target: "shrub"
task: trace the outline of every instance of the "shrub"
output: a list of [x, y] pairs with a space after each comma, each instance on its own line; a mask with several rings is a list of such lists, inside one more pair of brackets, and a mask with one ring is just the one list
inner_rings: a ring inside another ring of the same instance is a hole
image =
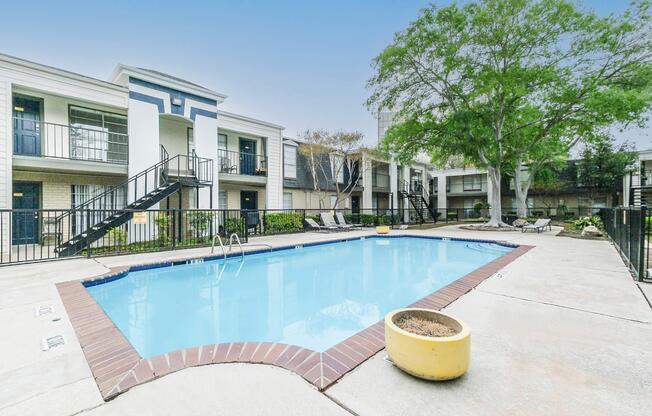
[[588, 226], [594, 226], [602, 230], [603, 226], [602, 221], [600, 217], [596, 215], [593, 216], [585, 216], [581, 217], [573, 222], [573, 226], [577, 229], [581, 230]]
[[158, 228], [158, 242], [160, 246], [167, 246], [170, 242], [169, 233], [170, 219], [169, 215], [162, 213], [154, 219], [154, 221]]
[[288, 233], [302, 231], [304, 227], [303, 228], [302, 214], [295, 212], [281, 212], [275, 213], [265, 214], [263, 219], [264, 221], [264, 234], [271, 234]]
[[246, 231], [244, 230], [245, 224], [245, 218], [227, 218], [225, 223], [226, 227], [226, 234], [230, 234], [235, 233], [239, 235], [243, 234]]
[[127, 241], [127, 231], [119, 227], [113, 227], [108, 230], [106, 235], [109, 241], [108, 240], [109, 245], [121, 247], [125, 245]]
[[212, 217], [212, 213], [208, 211], [189, 211], [185, 213], [186, 217], [186, 220], [191, 229], [200, 235], [204, 234], [209, 228]]

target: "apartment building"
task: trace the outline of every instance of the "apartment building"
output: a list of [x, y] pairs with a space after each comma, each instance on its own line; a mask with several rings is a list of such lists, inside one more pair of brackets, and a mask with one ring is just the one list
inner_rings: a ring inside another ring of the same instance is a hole
[[624, 194], [623, 199], [628, 205], [637, 207], [644, 206], [648, 206], [652, 201], [652, 149], [639, 151], [636, 170], [623, 179]]
[[[399, 167], [394, 163], [386, 161], [374, 164], [374, 174], [389, 178], [390, 184], [387, 188], [395, 199], [395, 207], [411, 209], [415, 207], [413, 194], [421, 194], [433, 211], [453, 210], [466, 216], [472, 216], [479, 204], [485, 205], [490, 198], [486, 171], [470, 166], [462, 166], [444, 169], [438, 169], [427, 162], [427, 157], [421, 155], [413, 166]], [[559, 184], [553, 188], [545, 189], [531, 188], [527, 202], [528, 207], [534, 211], [541, 211], [554, 216], [561, 210], [568, 216], [585, 215], [598, 208], [616, 206], [629, 199], [623, 196], [623, 185], [617, 180], [609, 189], [588, 189], [578, 182], [576, 162], [571, 160], [559, 173]], [[652, 150], [641, 153], [641, 173], [633, 176], [631, 181], [634, 185], [632, 196], [633, 201], [645, 201], [646, 194], [652, 196], [652, 180], [645, 179], [652, 176]], [[516, 212], [516, 205], [514, 181], [505, 175], [501, 184], [501, 200], [504, 213]], [[395, 119], [394, 113], [385, 111], [378, 114], [379, 142]], [[393, 178], [397, 178], [398, 184], [393, 188]], [[407, 178], [407, 184], [403, 181]], [[627, 183], [624, 188], [628, 189]]]
[[[241, 209], [283, 208], [282, 140], [284, 128], [279, 125], [223, 111], [219, 108], [227, 97], [223, 94], [185, 80], [158, 71], [118, 64], [108, 81], [101, 80], [6, 55], [0, 55], [0, 209], [43, 209], [58, 210], [74, 208], [109, 210], [125, 207], [146, 209], [165, 208], [220, 208]], [[38, 243], [46, 232], [47, 224], [27, 216], [13, 215], [11, 224], [1, 224], [3, 244]], [[165, 188], [159, 182], [164, 174]], [[78, 227], [87, 227], [80, 219]]]

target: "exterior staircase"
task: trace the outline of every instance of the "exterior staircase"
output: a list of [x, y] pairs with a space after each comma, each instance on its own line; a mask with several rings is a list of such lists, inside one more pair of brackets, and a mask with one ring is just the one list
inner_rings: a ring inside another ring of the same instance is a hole
[[[207, 186], [212, 186], [212, 169], [213, 163], [211, 159], [199, 158], [194, 151], [191, 155], [177, 155], [171, 158], [163, 146], [161, 146], [161, 159], [158, 163], [131, 177], [121, 184], [111, 188], [58, 217], [57, 226], [63, 229], [65, 223], [79, 218], [86, 219], [85, 229], [57, 246], [56, 251], [60, 257], [75, 255], [94, 242], [102, 238], [110, 229], [124, 224], [131, 220], [135, 211], [148, 209], [178, 191], [184, 186], [200, 187]], [[120, 196], [129, 195], [133, 201], [123, 207], [116, 206], [116, 201], [120, 201]]]
[[399, 187], [399, 195], [404, 198], [407, 198], [412, 206], [414, 208], [421, 223], [431, 220], [437, 223], [437, 212], [430, 201], [430, 197], [426, 189], [422, 185], [414, 186], [404, 180], [402, 180]]

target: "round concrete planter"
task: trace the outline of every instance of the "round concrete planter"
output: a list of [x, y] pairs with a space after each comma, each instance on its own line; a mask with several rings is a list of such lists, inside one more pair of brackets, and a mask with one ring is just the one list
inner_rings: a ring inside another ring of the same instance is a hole
[[379, 234], [388, 234], [390, 230], [390, 227], [388, 226], [376, 226], [376, 232]]
[[[430, 380], [450, 380], [461, 376], [468, 370], [470, 354], [470, 332], [468, 327], [461, 321], [450, 316], [433, 310], [413, 308], [394, 310], [385, 316], [385, 340], [387, 353], [396, 366], [408, 373], [417, 377]], [[427, 319], [431, 319], [455, 329], [457, 333], [453, 336], [441, 337], [432, 337], [417, 335], [399, 328], [395, 323], [396, 319], [407, 312]]]

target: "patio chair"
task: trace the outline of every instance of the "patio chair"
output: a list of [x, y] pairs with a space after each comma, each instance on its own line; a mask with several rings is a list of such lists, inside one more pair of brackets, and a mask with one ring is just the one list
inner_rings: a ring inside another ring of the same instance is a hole
[[337, 212], [336, 215], [336, 219], [338, 223], [338, 225], [346, 226], [350, 226], [353, 228], [359, 228], [363, 226], [362, 224], [355, 224], [347, 223], [342, 213], [341, 212]]
[[534, 230], [538, 233], [545, 231], [546, 227], [552, 230], [551, 221], [550, 219], [538, 219], [535, 223], [530, 225], [526, 225], [522, 227], [522, 232], [524, 232], [528, 230]]
[[339, 229], [338, 227], [328, 226], [322, 226], [320, 225], [312, 219], [310, 218], [306, 218], [305, 220], [308, 225], [313, 229], [320, 232], [325, 231], [325, 232], [332, 231], [338, 231]]
[[353, 228], [353, 226], [351, 225], [342, 225], [337, 223], [334, 218], [333, 214], [329, 212], [322, 212], [321, 214], [320, 212], [320, 217], [323, 224], [328, 227], [333, 227], [333, 226], [341, 230], [349, 230]]

